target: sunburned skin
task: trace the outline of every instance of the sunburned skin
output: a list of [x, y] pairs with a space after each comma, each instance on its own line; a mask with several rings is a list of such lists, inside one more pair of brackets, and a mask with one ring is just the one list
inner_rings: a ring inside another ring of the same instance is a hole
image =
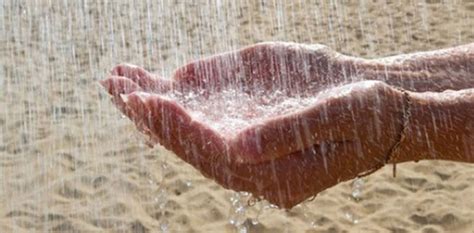
[[283, 208], [290, 208], [313, 195], [340, 182], [373, 172], [388, 163], [434, 159], [473, 162], [474, 120], [474, 44], [436, 51], [411, 54], [371, 60], [342, 55], [322, 45], [304, 45], [292, 43], [270, 42], [255, 45], [195, 61], [177, 69], [171, 79], [160, 78], [139, 67], [123, 64], [113, 68], [110, 77], [100, 82], [113, 97], [114, 104], [132, 120], [140, 131], [147, 135], [151, 145], [159, 143], [199, 170], [203, 175], [230, 189], [249, 192]]

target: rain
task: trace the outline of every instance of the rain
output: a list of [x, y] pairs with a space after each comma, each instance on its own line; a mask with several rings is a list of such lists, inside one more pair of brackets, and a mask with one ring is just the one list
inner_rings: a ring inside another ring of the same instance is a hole
[[[395, 168], [384, 164], [371, 171], [312, 195], [290, 209], [284, 209], [260, 196], [253, 195], [240, 187], [235, 191], [224, 187], [205, 174], [136, 128], [134, 122], [117, 109], [106, 90], [98, 83], [110, 75], [112, 68], [120, 64], [133, 64], [169, 81], [177, 70], [190, 62], [263, 43], [278, 43], [324, 51], [345, 58], [360, 58], [377, 59], [387, 66], [409, 59], [404, 54], [448, 48], [474, 42], [474, 3], [470, 1], [403, 1], [283, 0], [242, 1], [219, 0], [181, 1], [172, 0], [150, 1], [0, 0], [0, 232], [386, 232], [468, 232], [474, 228], [474, 193], [474, 165], [467, 163], [437, 160], [398, 163]], [[294, 82], [295, 73], [285, 69], [268, 84], [263, 81], [244, 86], [245, 72], [237, 75], [222, 87], [217, 86], [189, 91], [180, 87], [163, 94], [163, 98], [180, 103], [197, 122], [202, 122], [230, 139], [236, 138], [241, 131], [266, 122], [278, 116], [287, 116], [332, 97], [341, 98], [364, 88], [381, 87], [376, 81], [354, 82], [370, 78], [371, 73], [351, 74], [350, 70], [326, 77], [321, 84], [311, 86], [311, 71], [315, 68], [304, 52], [297, 52], [298, 59], [288, 62], [283, 55], [276, 58], [297, 70], [300, 81]], [[309, 156], [329, 154], [321, 157], [321, 173], [330, 176], [332, 155], [348, 138], [338, 138], [339, 126], [320, 134], [338, 143], [319, 142], [317, 147], [307, 148], [309, 132], [295, 130], [295, 143], [284, 147], [304, 148], [301, 153]], [[366, 126], [374, 140], [385, 134], [398, 135], [398, 124], [404, 125], [411, 116], [400, 114], [381, 126], [374, 123], [387, 98], [378, 94], [372, 104], [377, 107]], [[414, 91], [428, 84], [441, 90], [456, 89], [458, 83], [447, 80], [437, 83], [389, 80], [390, 70], [378, 70], [377, 77], [385, 77], [384, 82]], [[426, 112], [436, 130], [452, 127], [460, 120], [455, 111], [440, 111]], [[352, 155], [356, 160], [346, 168], [356, 170], [364, 165], [366, 143], [355, 143], [358, 152]], [[426, 144], [427, 152], [432, 158], [442, 158], [425, 129], [418, 129]], [[230, 67], [242, 61], [233, 57], [221, 63], [219, 77], [230, 77]], [[449, 147], [454, 152], [474, 151], [473, 143], [466, 141], [463, 145]], [[361, 96], [346, 107], [352, 111], [369, 103]], [[318, 117], [324, 122], [335, 119], [327, 105]], [[275, 175], [262, 182], [261, 189], [267, 184], [280, 176]], [[452, 140], [457, 135], [440, 135], [436, 137]], [[454, 91], [448, 91], [445, 98], [455, 98]], [[362, 135], [362, 131], [350, 131], [347, 135]], [[452, 72], [453, 77], [462, 77], [462, 72]], [[410, 101], [401, 96], [399, 105]], [[243, 153], [238, 155], [245, 160], [251, 156]], [[306, 163], [294, 174], [303, 173]], [[358, 121], [358, 115], [353, 114], [351, 120]], [[434, 79], [447, 76], [441, 72]], [[425, 96], [436, 99], [436, 93]], [[297, 179], [288, 183], [299, 184]]]

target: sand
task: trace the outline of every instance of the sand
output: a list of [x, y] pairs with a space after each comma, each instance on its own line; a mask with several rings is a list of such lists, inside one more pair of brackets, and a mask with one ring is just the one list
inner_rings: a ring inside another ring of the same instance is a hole
[[[263, 41], [291, 41], [303, 43], [322, 43], [344, 53], [370, 58], [453, 46], [474, 41], [474, 2], [469, 0], [457, 1], [317, 1], [197, 1], [140, 1], [133, 3], [122, 1], [21, 1], [7, 0], [0, 3], [0, 232], [159, 232], [164, 227], [169, 232], [237, 232], [229, 220], [234, 192], [222, 188], [161, 147], [148, 148], [129, 120], [122, 117], [97, 83], [116, 63], [127, 62], [146, 67], [165, 77], [186, 61]], [[242, 217], [249, 232], [469, 232], [474, 232], [474, 165], [439, 161], [423, 161], [416, 163], [399, 164], [397, 178], [391, 177], [391, 167], [386, 167], [361, 181], [343, 183], [323, 192], [313, 200], [288, 211], [265, 208], [256, 225], [251, 222], [262, 203], [258, 203]]]

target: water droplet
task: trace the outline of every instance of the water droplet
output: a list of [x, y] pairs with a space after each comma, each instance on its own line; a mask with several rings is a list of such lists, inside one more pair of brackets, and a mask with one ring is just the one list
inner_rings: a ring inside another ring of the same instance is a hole
[[161, 219], [159, 226], [161, 230], [161, 232], [165, 233], [168, 232], [169, 228], [169, 223], [167, 219], [163, 219], [162, 221]]
[[186, 180], [188, 181], [185, 181], [185, 183], [187, 187], [191, 187], [192, 186], [192, 182], [190, 180]]
[[248, 231], [247, 227], [244, 225], [240, 225], [238, 228], [238, 232], [241, 233], [247, 233]]
[[161, 188], [160, 188], [158, 192], [158, 194], [155, 200], [157, 203], [160, 209], [164, 209], [168, 200], [168, 196], [166, 190]]
[[255, 225], [259, 224], [259, 220], [258, 217], [260, 216], [255, 217], [257, 218], [252, 218], [251, 222], [254, 226]]
[[161, 166], [164, 172], [165, 171], [168, 169], [168, 164], [166, 162], [162, 162]]
[[308, 199], [307, 198], [307, 202], [313, 202], [311, 201], [315, 200], [315, 198], [319, 195], [317, 194], [315, 195], [314, 195]]
[[346, 219], [350, 221], [351, 223], [355, 224], [359, 223], [359, 219], [350, 211], [346, 211], [344, 215]]
[[229, 216], [229, 223], [234, 226], [240, 231], [240, 228], [244, 223], [247, 218], [246, 215], [246, 207], [247, 201], [245, 197], [247, 197], [251, 194], [248, 193], [240, 192], [235, 192], [230, 199], [232, 205], [231, 210]]
[[351, 196], [356, 200], [360, 200], [360, 199], [362, 195], [362, 191], [364, 186], [364, 182], [362, 178], [357, 178], [353, 181], [352, 185], [352, 189]]

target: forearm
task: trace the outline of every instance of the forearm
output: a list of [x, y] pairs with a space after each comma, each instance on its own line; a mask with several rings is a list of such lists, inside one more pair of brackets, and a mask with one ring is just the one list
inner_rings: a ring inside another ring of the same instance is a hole
[[450, 89], [455, 90], [474, 88], [474, 43], [448, 49], [426, 52], [407, 54], [378, 59], [364, 59], [345, 56], [340, 56], [339, 59], [341, 67], [336, 68], [345, 70], [345, 77], [349, 76], [354, 79], [373, 80], [385, 81], [387, 84], [405, 89], [410, 91], [423, 92], [430, 91], [439, 92]]
[[464, 162], [474, 162], [474, 89], [467, 89], [458, 91], [449, 91], [441, 93], [408, 93], [410, 102], [407, 109], [408, 121], [405, 128], [402, 133], [402, 138], [398, 149], [391, 158], [392, 162], [419, 161], [417, 160], [433, 159], [448, 160]]

